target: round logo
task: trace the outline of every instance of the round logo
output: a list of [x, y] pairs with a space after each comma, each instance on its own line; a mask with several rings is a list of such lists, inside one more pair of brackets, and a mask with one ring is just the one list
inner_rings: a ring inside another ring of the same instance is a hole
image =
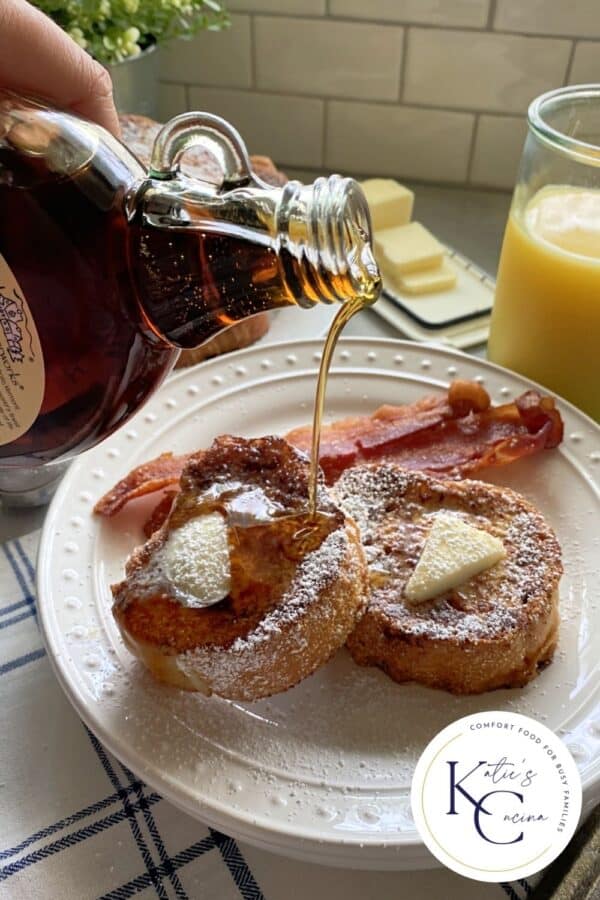
[[412, 783], [411, 800], [414, 820], [424, 842], [433, 855], [446, 866], [462, 875], [479, 881], [500, 882], [527, 877], [549, 864], [565, 847], [576, 830], [581, 810], [581, 783], [576, 765], [563, 742], [545, 726], [528, 717], [514, 713], [493, 711], [478, 713], [459, 719], [440, 732], [429, 744], [418, 761]]

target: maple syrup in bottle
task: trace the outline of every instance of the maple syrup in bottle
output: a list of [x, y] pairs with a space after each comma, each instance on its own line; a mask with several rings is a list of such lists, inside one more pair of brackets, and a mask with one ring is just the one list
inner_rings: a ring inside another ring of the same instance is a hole
[[[66, 461], [101, 440], [126, 421], [158, 387], [175, 362], [179, 348], [199, 346], [235, 322], [262, 311], [292, 305], [309, 308], [317, 303], [348, 303], [378, 274], [371, 256], [365, 264], [371, 223], [365, 199], [356, 182], [336, 176], [304, 186], [295, 181], [276, 189], [261, 182], [251, 170], [246, 148], [235, 130], [220, 118], [200, 113], [185, 114], [169, 122], [157, 136], [149, 173], [113, 136], [91, 122], [0, 91], [0, 496], [15, 503], [45, 502]], [[223, 183], [216, 185], [182, 176], [177, 163], [186, 149], [199, 144], [208, 145], [222, 165]]]

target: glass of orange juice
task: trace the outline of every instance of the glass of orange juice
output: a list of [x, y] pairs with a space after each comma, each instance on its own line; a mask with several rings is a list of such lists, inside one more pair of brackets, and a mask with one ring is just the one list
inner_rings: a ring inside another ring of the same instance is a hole
[[582, 85], [554, 90], [536, 99], [528, 110], [528, 131], [501, 252], [488, 349], [489, 359], [527, 376], [574, 403], [593, 418], [600, 422], [600, 85]]

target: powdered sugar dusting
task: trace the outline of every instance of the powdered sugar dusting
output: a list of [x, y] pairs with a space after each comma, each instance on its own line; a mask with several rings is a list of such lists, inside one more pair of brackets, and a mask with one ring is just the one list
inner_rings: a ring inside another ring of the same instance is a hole
[[230, 649], [237, 653], [253, 648], [271, 638], [273, 634], [279, 632], [287, 625], [292, 624], [305, 611], [307, 607], [318, 599], [324, 589], [330, 585], [338, 576], [349, 543], [344, 530], [340, 529], [328, 535], [320, 546], [301, 561], [291, 586], [281, 599], [280, 604], [261, 621], [255, 630], [245, 637], [238, 637]]
[[[238, 638], [229, 646], [202, 646], [179, 656], [176, 661], [180, 670], [193, 679], [197, 673], [208, 680], [216, 692], [229, 693], [241, 677], [257, 695], [275, 667], [279, 664], [278, 653], [300, 654], [306, 650], [305, 642], [293, 627], [319, 600], [324, 592], [339, 576], [342, 565], [357, 567], [355, 556], [348, 553], [349, 543], [345, 530], [341, 528], [329, 534], [318, 548], [308, 554], [300, 563], [292, 583], [277, 605], [249, 634]], [[327, 618], [334, 614], [326, 604], [322, 610], [324, 630], [328, 630]]]
[[[522, 626], [534, 611], [542, 616], [549, 611], [560, 572], [560, 548], [552, 532], [540, 514], [515, 493], [479, 482], [439, 483], [427, 476], [406, 472], [394, 465], [381, 464], [348, 470], [336, 485], [335, 494], [341, 507], [357, 521], [369, 563], [372, 589], [369, 613], [384, 615], [387, 629], [418, 637], [426, 636], [440, 640], [451, 639], [466, 643], [497, 637]], [[502, 541], [506, 550], [506, 558], [454, 590], [414, 607], [404, 600], [404, 588], [417, 563], [434, 517], [440, 509], [450, 510], [471, 525], [485, 530]]]

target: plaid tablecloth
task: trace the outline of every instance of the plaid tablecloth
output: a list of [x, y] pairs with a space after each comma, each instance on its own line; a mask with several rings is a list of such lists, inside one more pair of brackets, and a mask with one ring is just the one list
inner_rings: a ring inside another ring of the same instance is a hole
[[35, 900], [39, 898], [124, 900], [130, 896], [211, 900], [286, 900], [291, 897], [315, 900], [422, 900], [483, 900], [506, 897], [523, 900], [532, 892], [528, 882], [492, 886], [471, 881], [442, 869], [413, 873], [348, 871], [303, 863], [279, 857], [235, 841], [180, 812], [111, 755], [80, 720], [63, 695], [50, 667], [37, 624], [34, 568], [39, 532], [1, 546], [0, 555], [0, 896], [0, 900]]

